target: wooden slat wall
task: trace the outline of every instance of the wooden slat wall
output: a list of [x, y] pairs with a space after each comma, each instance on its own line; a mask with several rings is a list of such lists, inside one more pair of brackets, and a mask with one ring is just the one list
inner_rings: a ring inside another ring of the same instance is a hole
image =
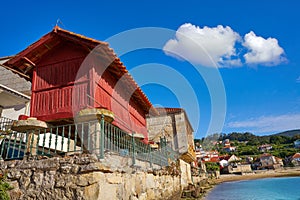
[[116, 81], [107, 71], [101, 76], [96, 77], [96, 85], [95, 94], [95, 98], [97, 102], [95, 105], [97, 107], [101, 106], [112, 111], [117, 117], [113, 123], [123, 129], [129, 132], [135, 131], [135, 132], [144, 134], [145, 138], [148, 138], [147, 132], [145, 116], [145, 112], [134, 102], [130, 98], [130, 100], [126, 99], [125, 88], [121, 87], [117, 89], [115, 87]]
[[78, 112], [81, 109], [87, 107], [88, 81], [89, 81], [87, 73], [81, 77], [77, 77], [79, 84], [74, 85], [75, 79], [79, 68], [82, 62], [82, 58], [78, 58], [70, 60], [64, 61], [57, 63], [41, 66], [36, 69], [35, 87], [33, 91], [34, 95], [33, 96], [35, 102], [32, 106], [32, 111], [31, 115], [38, 118], [46, 121], [50, 121], [55, 120], [61, 118], [72, 118], [74, 113]]

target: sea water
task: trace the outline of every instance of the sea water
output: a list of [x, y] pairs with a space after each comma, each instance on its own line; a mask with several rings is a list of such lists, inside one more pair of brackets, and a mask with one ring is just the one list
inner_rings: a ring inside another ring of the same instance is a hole
[[207, 196], [204, 200], [300, 200], [300, 177], [286, 177], [284, 178], [269, 178], [253, 180], [242, 181], [230, 182], [223, 183], [215, 187]]

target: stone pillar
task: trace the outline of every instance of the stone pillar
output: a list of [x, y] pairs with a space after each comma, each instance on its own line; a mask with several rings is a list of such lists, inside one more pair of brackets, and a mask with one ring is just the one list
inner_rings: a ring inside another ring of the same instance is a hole
[[38, 147], [37, 149], [38, 143], [38, 137], [35, 133], [34, 135], [34, 132], [30, 132], [29, 134], [28, 132], [28, 138], [26, 148], [26, 154], [31, 153], [32, 157], [33, 156], [37, 155], [38, 151]]
[[26, 138], [27, 136], [26, 143], [27, 141], [26, 148], [26, 152], [23, 152], [26, 154], [37, 155], [38, 149], [38, 134], [40, 134], [36, 131], [39, 129], [43, 129], [48, 128], [48, 126], [46, 122], [38, 120], [35, 118], [29, 118], [25, 120], [19, 120], [14, 122], [11, 128], [14, 132], [15, 131], [22, 133], [26, 132]]
[[[80, 111], [77, 115], [75, 119], [76, 124], [81, 124], [82, 127], [84, 127], [84, 138], [80, 138], [83, 143], [84, 149], [85, 150], [89, 153], [93, 153], [100, 157], [103, 157], [104, 139], [101, 138], [101, 131], [102, 131], [101, 127], [105, 125], [101, 123], [101, 118], [103, 117], [105, 122], [111, 123], [114, 119], [114, 114], [110, 111], [105, 109], [93, 108], [88, 108]], [[102, 148], [102, 153], [101, 151]]]

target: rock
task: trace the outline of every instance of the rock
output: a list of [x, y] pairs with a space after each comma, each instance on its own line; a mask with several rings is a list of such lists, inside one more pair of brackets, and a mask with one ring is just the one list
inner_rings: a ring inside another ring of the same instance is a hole
[[89, 157], [76, 156], [75, 158], [74, 156], [74, 163], [80, 165], [86, 165], [92, 162], [91, 161], [89, 158]]
[[80, 167], [77, 165], [73, 165], [70, 171], [71, 173], [76, 174], [80, 171]]
[[155, 184], [154, 177], [152, 174], [147, 174], [146, 177], [146, 187], [150, 189], [151, 189], [155, 188]]
[[141, 193], [143, 194], [139, 195], [138, 200], [148, 200], [147, 195], [147, 193]]
[[30, 177], [32, 174], [32, 170], [28, 170], [30, 169], [26, 170], [20, 170], [21, 176], [24, 177], [22, 176], [26, 177]]
[[86, 173], [96, 171], [101, 171], [107, 173], [112, 173], [113, 171], [112, 172], [110, 168], [106, 166], [101, 163], [97, 162], [98, 163], [89, 163], [91, 164], [81, 166], [80, 173]]
[[[100, 200], [100, 187], [98, 183], [94, 183], [96, 184], [93, 184], [84, 188], [83, 195], [84, 196], [86, 200], [98, 200], [98, 199]], [[107, 199], [111, 199], [113, 198], [109, 198]]]
[[100, 198], [98, 199], [118, 199], [118, 191], [117, 193], [119, 185], [114, 184], [102, 183], [100, 186]]
[[20, 179], [20, 188], [23, 189], [27, 190], [29, 186], [31, 181], [30, 178], [31, 177], [22, 176]]
[[35, 172], [32, 177], [33, 179], [33, 181], [37, 187], [41, 187], [43, 182], [44, 173], [42, 172]]
[[107, 182], [111, 184], [119, 184], [123, 182], [121, 181], [123, 181], [121, 176], [117, 174], [112, 174], [114, 173], [110, 174], [107, 174]]
[[60, 167], [60, 171], [63, 173], [68, 174], [71, 172], [72, 166], [68, 165], [65, 165]]
[[154, 191], [151, 189], [147, 189], [147, 193], [146, 191], [147, 196], [147, 200], [153, 200], [157, 199], [157, 198]]
[[45, 177], [44, 175], [42, 185], [44, 189], [53, 189], [55, 184], [55, 179], [54, 177], [56, 172], [54, 171], [48, 171], [45, 173]]
[[21, 176], [21, 174], [19, 170], [13, 169], [11, 170], [7, 173], [7, 178], [14, 180], [16, 180], [20, 178]]
[[105, 175], [101, 172], [92, 172], [94, 173], [82, 174], [77, 177], [76, 185], [77, 184], [79, 186], [85, 186], [93, 184], [100, 181], [101, 180], [105, 178]]
[[8, 168], [14, 168], [16, 165], [17, 160], [11, 160], [13, 161], [9, 161], [7, 164]]

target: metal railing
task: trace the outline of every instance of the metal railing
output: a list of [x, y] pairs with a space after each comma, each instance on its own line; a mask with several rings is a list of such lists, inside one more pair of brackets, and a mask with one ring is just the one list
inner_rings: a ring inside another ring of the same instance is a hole
[[0, 117], [0, 134], [11, 132], [11, 127], [14, 120], [4, 117]]
[[178, 156], [177, 152], [174, 152], [171, 147], [164, 145], [157, 149], [152, 149], [150, 145], [144, 143], [139, 139], [134, 137], [134, 132], [130, 134], [111, 124], [104, 121], [103, 115], [100, 121], [95, 121], [83, 122], [74, 124], [57, 126], [44, 129], [33, 130], [22, 133], [14, 132], [2, 135], [0, 149], [0, 157], [5, 160], [16, 159], [21, 159], [26, 155], [34, 157], [41, 156], [49, 156], [88, 153], [96, 154], [100, 159], [104, 159], [106, 152], [114, 152], [122, 156], [131, 157], [133, 165], [136, 163], [136, 159], [144, 161], [150, 162], [150, 165], [155, 164], [162, 166], [167, 166], [171, 160], [176, 160]]

